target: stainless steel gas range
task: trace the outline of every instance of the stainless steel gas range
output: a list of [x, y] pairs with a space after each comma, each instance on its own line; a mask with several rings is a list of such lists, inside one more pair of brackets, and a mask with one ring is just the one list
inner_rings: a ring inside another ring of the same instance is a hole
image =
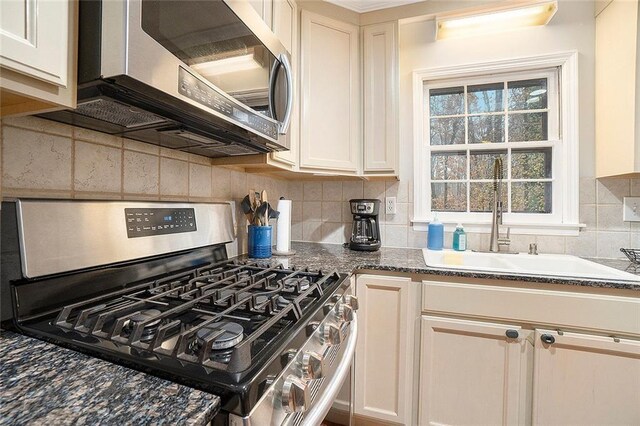
[[250, 425], [319, 424], [328, 411], [351, 365], [357, 333], [357, 299], [353, 296], [346, 276], [337, 272], [287, 268], [277, 262], [228, 259], [225, 244], [234, 239], [231, 205], [223, 204], [22, 200], [2, 203], [2, 283], [4, 316], [9, 310], [12, 319], [3, 323], [32, 336], [221, 396], [222, 410], [213, 424]]

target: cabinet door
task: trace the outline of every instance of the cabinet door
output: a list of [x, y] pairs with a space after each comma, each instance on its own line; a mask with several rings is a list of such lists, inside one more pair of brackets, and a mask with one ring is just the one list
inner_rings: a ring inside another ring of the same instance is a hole
[[0, 65], [8, 69], [63, 87], [67, 86], [68, 39], [73, 27], [69, 25], [69, 15], [70, 5], [68, 0], [47, 1], [25, 0], [0, 1]]
[[359, 30], [356, 26], [302, 10], [301, 45], [301, 118], [300, 133], [301, 167], [319, 170], [357, 172], [359, 166], [360, 140], [360, 105], [358, 39]]
[[[530, 339], [533, 332], [516, 326], [427, 316], [423, 316], [421, 324], [421, 341], [419, 425], [470, 424], [498, 425], [527, 424], [527, 380], [532, 350]], [[518, 334], [513, 338], [506, 337], [507, 331]]]
[[411, 282], [410, 278], [402, 278], [367, 275], [357, 276], [357, 295], [360, 307], [358, 311], [359, 333], [356, 349], [354, 398], [354, 414], [379, 420], [412, 425], [413, 389], [414, 331], [419, 315], [416, 302], [419, 285]]
[[398, 143], [398, 79], [397, 24], [393, 22], [367, 26], [363, 28], [364, 86], [363, 100], [364, 110], [364, 172], [382, 172], [393, 173], [397, 172]]
[[285, 138], [288, 139], [290, 149], [286, 151], [279, 151], [270, 154], [270, 160], [274, 161], [278, 163], [283, 163], [290, 168], [297, 165], [299, 138], [298, 132], [299, 110], [298, 106], [299, 92], [297, 84], [298, 68], [297, 43], [297, 8], [294, 0], [274, 0], [273, 5], [273, 31], [287, 50], [290, 52], [294, 83], [294, 102], [289, 130]]
[[535, 343], [533, 393], [533, 423], [543, 425], [593, 424], [640, 425], [640, 341], [621, 339], [616, 342], [613, 338], [585, 334], [567, 333], [560, 335], [555, 331], [535, 330]]

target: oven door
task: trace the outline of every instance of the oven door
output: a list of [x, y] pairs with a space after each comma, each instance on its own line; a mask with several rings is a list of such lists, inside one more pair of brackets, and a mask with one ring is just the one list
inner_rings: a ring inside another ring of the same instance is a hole
[[[179, 89], [181, 78], [179, 69], [185, 69], [202, 84], [216, 89], [222, 96], [247, 106], [250, 113], [257, 114], [277, 124], [278, 133], [284, 135], [288, 130], [293, 102], [293, 86], [290, 55], [248, 2], [229, 0], [128, 0], [128, 1], [102, 1], [102, 32], [101, 69], [103, 77], [115, 76], [124, 74], [215, 115], [221, 115], [215, 109], [208, 107], [198, 95], [190, 96]], [[251, 118], [241, 112], [223, 117], [253, 132], [258, 131], [249, 125]], [[282, 145], [288, 138], [270, 138]]]

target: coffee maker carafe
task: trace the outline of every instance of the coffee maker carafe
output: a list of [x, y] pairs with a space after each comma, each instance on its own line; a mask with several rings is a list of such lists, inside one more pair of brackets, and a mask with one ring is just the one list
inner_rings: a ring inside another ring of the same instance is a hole
[[349, 201], [350, 203], [351, 212], [353, 215], [352, 234], [349, 244], [349, 248], [353, 250], [364, 251], [375, 251], [379, 249], [381, 245], [380, 230], [378, 218], [380, 204], [380, 200], [376, 199], [353, 199]]

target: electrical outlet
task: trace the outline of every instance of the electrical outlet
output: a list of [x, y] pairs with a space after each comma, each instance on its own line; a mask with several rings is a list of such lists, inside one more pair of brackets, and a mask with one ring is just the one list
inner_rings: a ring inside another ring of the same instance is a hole
[[385, 210], [386, 214], [392, 214], [390, 215], [396, 214], [396, 197], [386, 197], [385, 200]]
[[640, 222], [640, 197], [623, 197], [623, 221], [634, 222]]

